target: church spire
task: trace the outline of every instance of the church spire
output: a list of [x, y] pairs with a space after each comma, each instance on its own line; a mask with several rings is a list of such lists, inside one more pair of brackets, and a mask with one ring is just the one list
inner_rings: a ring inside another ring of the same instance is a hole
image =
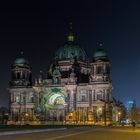
[[72, 23], [71, 21], [69, 24], [69, 30], [70, 30], [67, 38], [68, 40], [68, 42], [74, 42], [74, 35], [72, 31], [73, 30]]

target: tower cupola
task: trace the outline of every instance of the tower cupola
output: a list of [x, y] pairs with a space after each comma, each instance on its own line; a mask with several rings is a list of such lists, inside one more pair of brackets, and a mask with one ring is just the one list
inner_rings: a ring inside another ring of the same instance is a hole
[[21, 53], [21, 56], [17, 58], [16, 59], [13, 64], [11, 68], [11, 79], [10, 86], [13, 87], [27, 87], [32, 85], [32, 79], [31, 70], [28, 60], [23, 57], [23, 53]]

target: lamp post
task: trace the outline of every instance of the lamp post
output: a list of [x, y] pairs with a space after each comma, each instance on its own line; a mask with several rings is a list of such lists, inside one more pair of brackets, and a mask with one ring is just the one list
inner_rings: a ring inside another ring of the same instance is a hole
[[105, 127], [106, 125], [106, 103], [105, 101], [104, 111], [104, 115]]
[[119, 110], [118, 115], [118, 119], [120, 125], [121, 119], [121, 112]]
[[67, 105], [68, 104], [64, 103], [64, 111], [63, 118], [64, 118], [63, 121], [65, 125], [66, 123], [66, 118], [67, 112], [66, 111]]
[[24, 115], [25, 120], [26, 124], [29, 118], [29, 115], [26, 111]]
[[24, 111], [23, 115], [24, 123], [25, 125], [26, 119], [26, 114], [27, 116], [26, 111], [26, 96], [24, 92], [23, 97], [23, 103]]

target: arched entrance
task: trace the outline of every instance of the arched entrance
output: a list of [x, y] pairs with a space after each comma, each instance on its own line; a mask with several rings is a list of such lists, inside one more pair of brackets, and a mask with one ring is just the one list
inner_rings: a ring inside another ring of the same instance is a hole
[[54, 121], [52, 122], [58, 121], [56, 122], [61, 122], [65, 120], [66, 110], [66, 105], [67, 107], [66, 100], [66, 95], [65, 91], [61, 88], [57, 88], [55, 87], [53, 88], [48, 88], [46, 92], [43, 96], [44, 100], [44, 106], [46, 114], [46, 119], [49, 121]]

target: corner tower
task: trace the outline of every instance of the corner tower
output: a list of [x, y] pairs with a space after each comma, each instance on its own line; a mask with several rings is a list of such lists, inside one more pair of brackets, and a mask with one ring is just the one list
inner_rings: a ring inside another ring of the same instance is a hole
[[112, 84], [110, 76], [110, 62], [106, 53], [102, 45], [103, 44], [99, 44], [97, 49], [94, 54], [93, 59], [93, 60], [90, 64], [91, 69], [90, 76], [90, 84], [93, 85], [94, 85], [94, 100], [103, 100], [108, 102], [112, 100]]
[[11, 79], [10, 86], [13, 87], [27, 87], [32, 86], [32, 79], [31, 70], [28, 60], [24, 59], [26, 58], [21, 57], [19, 58], [17, 58], [14, 62], [14, 63], [11, 68]]
[[10, 106], [11, 120], [18, 123], [20, 121], [21, 124], [23, 120], [23, 125], [25, 122], [26, 121], [30, 119], [33, 119], [34, 111], [34, 101], [35, 99], [32, 87], [32, 82], [31, 69], [28, 60], [27, 60], [23, 57], [22, 57], [15, 59], [14, 63], [11, 68], [11, 78], [9, 91], [10, 97]]

